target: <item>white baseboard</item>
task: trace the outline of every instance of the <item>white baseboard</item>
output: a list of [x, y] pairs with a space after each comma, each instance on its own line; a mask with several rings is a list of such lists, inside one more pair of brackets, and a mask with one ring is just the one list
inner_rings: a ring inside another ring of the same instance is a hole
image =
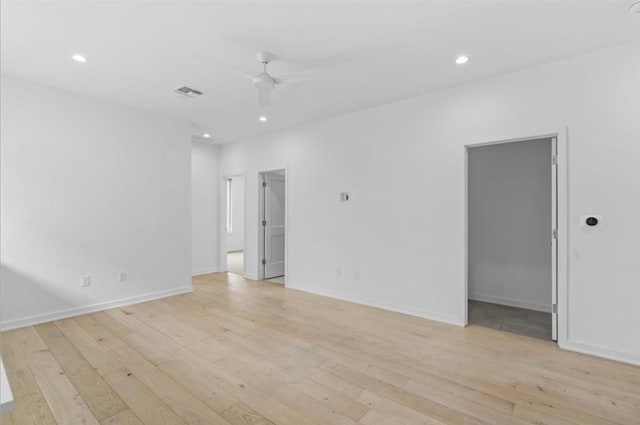
[[258, 276], [254, 275], [245, 274], [243, 277], [246, 279], [257, 281], [258, 281]]
[[217, 265], [216, 267], [204, 269], [196, 270], [197, 271], [192, 271], [192, 277], [203, 275], [220, 272], [221, 271]]
[[468, 299], [478, 301], [491, 303], [526, 309], [531, 310], [544, 312], [549, 313], [551, 312], [551, 306], [513, 299], [508, 298], [485, 295], [469, 294]]
[[569, 340], [569, 341], [558, 342], [558, 346], [563, 349], [564, 349], [607, 359], [631, 364], [633, 365], [640, 366], [640, 355], [606, 348]]
[[39, 324], [81, 315], [134, 304], [171, 296], [194, 292], [192, 286], [182, 287], [139, 295], [127, 298], [100, 303], [38, 315], [31, 316], [23, 318], [0, 322], [0, 331], [5, 331]]
[[299, 286], [287, 282], [286, 288], [297, 290], [340, 300], [391, 311], [441, 322], [463, 327], [465, 326], [463, 320], [454, 316], [440, 313], [436, 313], [424, 310], [398, 305], [394, 303], [384, 302], [366, 297], [330, 291], [314, 289]]

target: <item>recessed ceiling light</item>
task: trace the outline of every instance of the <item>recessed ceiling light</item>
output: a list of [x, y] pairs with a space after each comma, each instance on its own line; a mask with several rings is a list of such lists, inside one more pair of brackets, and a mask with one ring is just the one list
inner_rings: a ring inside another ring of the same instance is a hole
[[636, 1], [636, 2], [631, 3], [628, 8], [629, 12], [633, 14], [640, 14], [640, 1]]
[[467, 63], [469, 59], [467, 56], [461, 55], [457, 57], [455, 61], [456, 64], [463, 64]]
[[205, 138], [209, 138], [211, 137], [209, 133], [204, 133], [203, 136]]
[[259, 121], [263, 122], [267, 122], [267, 117], [263, 116], [261, 116], [260, 118], [259, 116]]
[[73, 60], [80, 63], [85, 63], [87, 62], [87, 58], [85, 56], [78, 54], [74, 54], [72, 57]]

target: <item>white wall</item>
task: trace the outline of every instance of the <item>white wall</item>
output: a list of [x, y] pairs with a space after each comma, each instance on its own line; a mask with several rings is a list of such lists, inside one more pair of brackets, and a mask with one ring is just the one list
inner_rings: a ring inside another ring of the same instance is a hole
[[218, 198], [219, 174], [219, 146], [194, 140], [192, 144], [191, 155], [191, 198], [192, 202], [191, 209], [191, 270], [193, 275], [209, 273], [219, 271], [218, 230], [219, 223]]
[[[2, 76], [1, 109], [1, 327], [5, 329], [155, 297], [190, 291], [190, 126], [185, 122]], [[80, 287], [81, 275], [92, 275], [91, 287]], [[127, 271], [128, 281], [118, 281], [120, 271]]]
[[245, 188], [245, 180], [244, 176], [235, 176], [230, 178], [232, 179], [232, 186], [231, 193], [232, 197], [231, 201], [232, 207], [232, 232], [227, 233], [227, 252], [236, 251], [242, 251], [244, 248], [244, 240]]
[[[287, 167], [288, 205], [288, 286], [459, 324], [465, 321], [465, 185], [464, 144], [544, 134], [567, 127], [569, 136], [569, 298], [567, 335], [560, 335], [563, 347], [640, 363], [640, 330], [637, 313], [640, 237], [640, 45], [636, 42], [440, 91], [225, 146], [221, 152], [221, 173], [228, 175], [247, 171], [247, 243], [245, 254], [248, 275], [257, 276], [258, 171]], [[605, 224], [597, 229], [579, 228], [578, 216], [588, 214], [604, 214]], [[351, 191], [352, 204], [339, 205], [338, 192]]]
[[551, 203], [551, 138], [475, 147], [468, 150], [468, 236], [469, 240], [468, 265], [468, 298], [542, 311], [551, 312], [552, 270], [551, 232], [552, 228]]

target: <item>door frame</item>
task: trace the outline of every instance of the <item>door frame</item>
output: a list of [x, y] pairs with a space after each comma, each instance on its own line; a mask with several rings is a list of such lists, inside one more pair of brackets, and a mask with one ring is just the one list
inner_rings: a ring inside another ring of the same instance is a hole
[[258, 245], [257, 250], [258, 254], [257, 258], [258, 280], [265, 280], [265, 269], [262, 263], [264, 256], [264, 233], [262, 223], [264, 212], [264, 192], [262, 189], [263, 175], [265, 174], [284, 171], [285, 181], [285, 253], [285, 265], [284, 286], [287, 286], [289, 273], [289, 257], [288, 255], [289, 249], [289, 171], [288, 166], [283, 166], [285, 167], [263, 170], [259, 170], [257, 183], [258, 189], [258, 212], [257, 217]]
[[[219, 203], [218, 226], [220, 236], [218, 243], [220, 272], [228, 272], [227, 249], [226, 215], [227, 209], [227, 205], [226, 182], [228, 178], [240, 177], [244, 177], [244, 203], [243, 244], [245, 256], [246, 258], [247, 236], [247, 174], [246, 171], [243, 173], [238, 173], [221, 176], [219, 193], [223, 194], [218, 198], [222, 198], [224, 201]], [[243, 261], [243, 269], [242, 276], [246, 278], [246, 269], [247, 271], [246, 261]]]
[[567, 341], [569, 333], [568, 324], [568, 219], [568, 131], [566, 127], [555, 131], [533, 131], [523, 136], [496, 138], [489, 141], [468, 144], [464, 145], [464, 165], [465, 169], [464, 178], [464, 212], [465, 237], [464, 246], [465, 277], [463, 313], [464, 325], [468, 326], [468, 289], [469, 257], [468, 253], [469, 247], [469, 201], [468, 180], [469, 176], [468, 163], [469, 148], [549, 138], [556, 138], [556, 198], [555, 209], [557, 230], [555, 271], [557, 291], [556, 297], [557, 315], [557, 344], [561, 345]]

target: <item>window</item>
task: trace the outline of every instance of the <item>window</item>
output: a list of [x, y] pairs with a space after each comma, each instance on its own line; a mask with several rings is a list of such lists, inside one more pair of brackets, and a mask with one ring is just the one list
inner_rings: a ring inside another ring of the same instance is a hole
[[227, 233], [232, 233], [232, 179], [227, 177], [226, 182], [226, 190], [227, 196], [226, 203], [227, 201], [226, 216], [226, 229]]

